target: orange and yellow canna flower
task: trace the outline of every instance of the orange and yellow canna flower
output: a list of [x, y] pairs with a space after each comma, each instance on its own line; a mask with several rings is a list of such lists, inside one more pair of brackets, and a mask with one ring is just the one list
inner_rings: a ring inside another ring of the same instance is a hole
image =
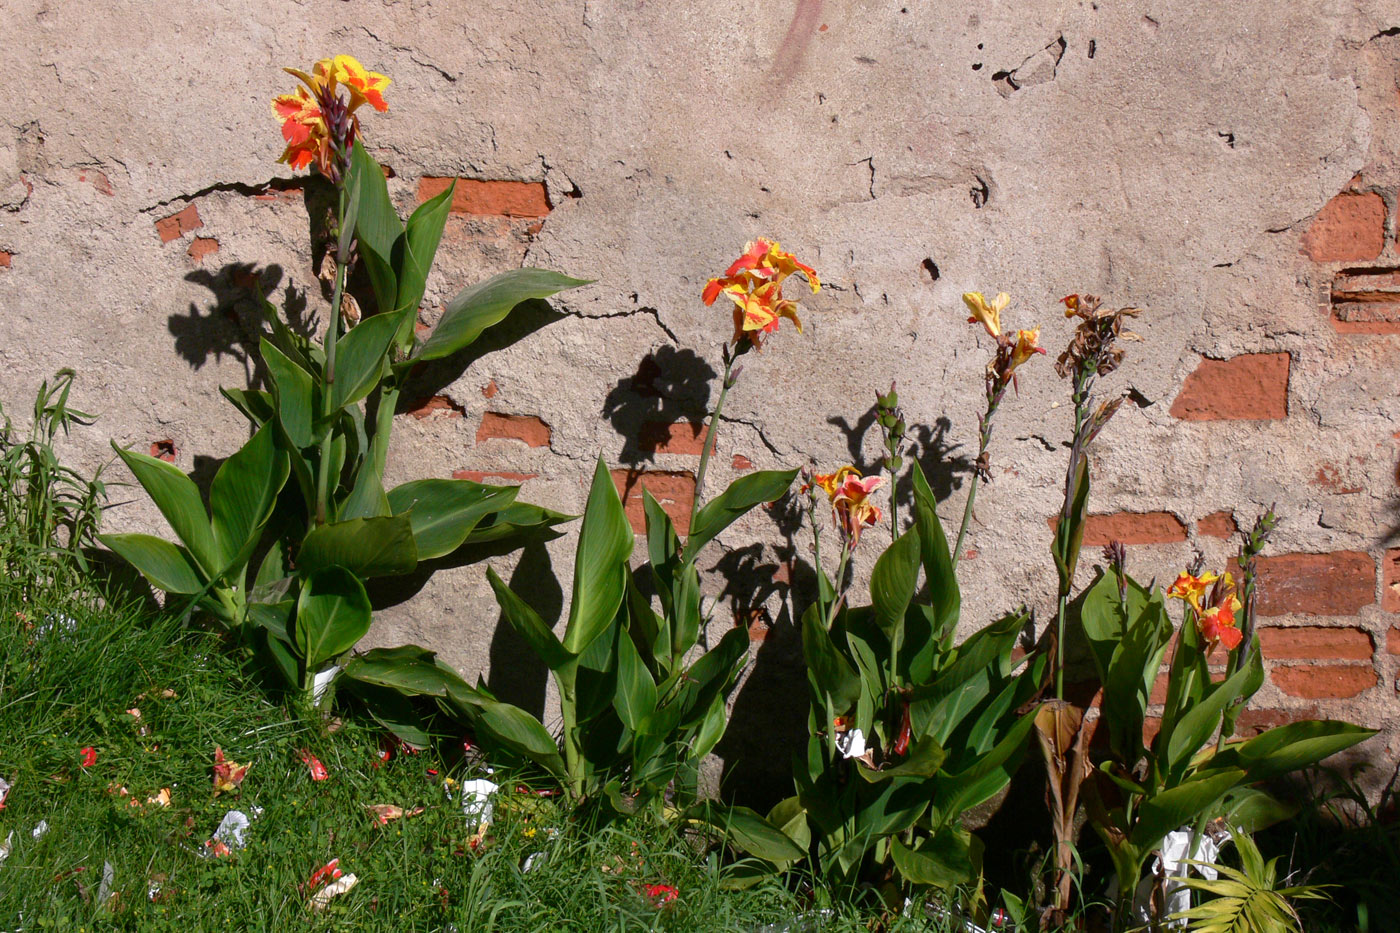
[[1222, 605], [1209, 607], [1201, 613], [1198, 620], [1198, 630], [1207, 643], [1212, 644], [1218, 640], [1228, 650], [1235, 650], [1242, 640], [1242, 633], [1237, 626], [1235, 614], [1241, 607], [1239, 600], [1230, 595]]
[[1046, 350], [1038, 345], [1040, 328], [1034, 328], [1029, 330], [1021, 329], [1016, 332], [1012, 349], [1008, 371], [1012, 371], [1021, 365], [1036, 353], [1045, 354]]
[[368, 71], [354, 58], [348, 55], [336, 55], [332, 61], [334, 80], [345, 86], [351, 95], [349, 109], [351, 113], [367, 101], [376, 111], [383, 112], [389, 109], [382, 96], [383, 92], [392, 81], [384, 75]]
[[884, 477], [877, 476], [862, 478], [856, 474], [847, 476], [836, 486], [836, 493], [832, 496], [833, 520], [845, 538], [849, 547], [853, 548], [858, 544], [861, 532], [864, 527], [872, 526], [878, 522], [882, 514], [880, 509], [869, 501], [870, 494], [884, 484]]
[[1170, 598], [1180, 599], [1189, 603], [1198, 614], [1202, 612], [1200, 600], [1207, 590], [1218, 578], [1216, 574], [1208, 571], [1197, 577], [1185, 572], [1181, 573], [1168, 589], [1166, 595]]
[[789, 318], [802, 333], [801, 322], [797, 315], [797, 302], [783, 297], [781, 288], [785, 279], [796, 272], [802, 272], [815, 294], [821, 287], [814, 270], [797, 260], [792, 254], [782, 251], [776, 242], [759, 239], [748, 244], [744, 252], [726, 271], [725, 276], [709, 279], [702, 293], [702, 299], [706, 305], [712, 305], [722, 293], [734, 302], [735, 344], [748, 340], [756, 350], [761, 348], [761, 334], [773, 333], [778, 329], [781, 318]]
[[[298, 78], [304, 84], [292, 93], [275, 97], [272, 102], [273, 115], [282, 125], [282, 134], [287, 145], [279, 160], [298, 170], [314, 164], [324, 172], [330, 171], [332, 153], [337, 145], [347, 149], [358, 132], [358, 122], [353, 113], [366, 102], [379, 111], [388, 110], [382, 94], [390, 81], [386, 76], [365, 70], [356, 59], [347, 54], [317, 61], [309, 73], [293, 68], [284, 68], [286, 72]], [[337, 88], [344, 86], [348, 94], [348, 104], [337, 95]], [[332, 137], [337, 133], [344, 138], [337, 140]], [[333, 131], [332, 121], [339, 129]]]
[[1007, 293], [1000, 293], [989, 303], [981, 292], [969, 292], [963, 294], [963, 300], [971, 313], [967, 323], [981, 323], [991, 337], [1000, 337], [1002, 333], [999, 315], [1011, 299]]
[[296, 170], [307, 168], [330, 144], [330, 132], [322, 111], [314, 98], [303, 88], [297, 88], [293, 94], [278, 96], [272, 100], [272, 109], [275, 117], [282, 122], [282, 135], [287, 145], [279, 161], [289, 165]]

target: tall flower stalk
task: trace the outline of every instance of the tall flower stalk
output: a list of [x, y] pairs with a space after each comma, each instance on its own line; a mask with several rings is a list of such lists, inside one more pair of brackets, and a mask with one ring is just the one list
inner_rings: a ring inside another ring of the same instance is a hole
[[[326, 391], [322, 393], [320, 417], [327, 420], [331, 415], [338, 339], [345, 316], [342, 312], [351, 250], [353, 219], [348, 217], [352, 197], [346, 186], [352, 146], [361, 133], [356, 111], [366, 102], [380, 112], [388, 110], [382, 95], [391, 79], [363, 68], [357, 60], [347, 54], [317, 61], [310, 73], [290, 68], [283, 69], [303, 82], [292, 94], [277, 96], [272, 102], [273, 115], [281, 124], [286, 147], [279, 160], [296, 169], [312, 167], [336, 188], [336, 211], [331, 230], [331, 255], [335, 264], [333, 292], [324, 343]], [[319, 526], [327, 522], [331, 489], [332, 432], [327, 431], [320, 444], [316, 478], [315, 522]]]
[[981, 292], [970, 292], [963, 295], [963, 300], [971, 314], [967, 323], [979, 323], [996, 342], [993, 359], [987, 364], [985, 376], [985, 410], [979, 417], [979, 447], [969, 491], [952, 555], [952, 565], [955, 570], [961, 557], [980, 481], [991, 479], [989, 453], [993, 419], [1008, 387], [1017, 387], [1015, 370], [1036, 354], [1045, 354], [1045, 350], [1038, 345], [1039, 328], [1017, 330], [1013, 335], [1003, 332], [999, 315], [1011, 300], [1007, 293], [1000, 293], [989, 303]]

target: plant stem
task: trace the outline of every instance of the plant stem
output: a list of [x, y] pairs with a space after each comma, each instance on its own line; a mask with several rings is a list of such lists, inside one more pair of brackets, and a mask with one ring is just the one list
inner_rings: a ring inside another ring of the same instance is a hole
[[832, 603], [827, 612], [826, 627], [830, 631], [844, 599], [844, 580], [851, 552], [849, 542], [843, 542], [842, 554], [839, 562]]
[[[1064, 497], [1060, 519], [1061, 527], [1069, 522], [1075, 496], [1079, 462], [1083, 455], [1082, 442], [1088, 406], [1088, 397], [1095, 370], [1082, 366], [1074, 372], [1073, 391], [1074, 415], [1074, 431], [1066, 477]], [[1063, 700], [1064, 636], [1069, 593], [1072, 588], [1073, 567], [1078, 561], [1071, 561], [1071, 555], [1067, 553], [1059, 556], [1069, 570], [1060, 585], [1056, 617], [1057, 638], [1055, 656], [1056, 700]]]
[[[969, 524], [979, 484], [980, 477], [975, 471], [970, 481], [968, 497], [964, 509], [951, 561], [952, 568], [955, 573], [961, 557], [965, 538]], [[984, 445], [981, 450], [986, 450]]]
[[721, 391], [707, 427], [699, 466], [697, 471], [689, 525], [693, 525], [695, 515], [702, 502], [703, 485], [715, 439], [715, 434], [729, 387], [734, 358], [727, 355], [721, 386]]
[[1060, 593], [1058, 601], [1056, 622], [1057, 626], [1057, 639], [1055, 649], [1055, 681], [1056, 699], [1062, 701], [1064, 696], [1063, 676], [1064, 672], [1063, 653], [1065, 618], [1067, 609], [1068, 593]]
[[[341, 315], [340, 308], [346, 273], [345, 257], [336, 256], [336, 275], [325, 341], [326, 362], [324, 372], [321, 413], [324, 419], [330, 419], [335, 375], [336, 348]], [[326, 522], [329, 509], [329, 500], [333, 491], [329, 486], [330, 456], [334, 432], [330, 426], [325, 426], [325, 434], [320, 444], [317, 475], [316, 504], [316, 525], [322, 525]], [[337, 230], [343, 224], [347, 206], [347, 194], [342, 181], [338, 186]]]

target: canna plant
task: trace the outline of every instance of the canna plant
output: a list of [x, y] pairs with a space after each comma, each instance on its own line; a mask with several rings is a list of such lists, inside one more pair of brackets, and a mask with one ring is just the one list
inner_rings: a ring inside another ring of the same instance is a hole
[[[518, 488], [486, 486], [463, 480], [421, 479], [385, 491], [383, 477], [395, 409], [411, 368], [460, 352], [522, 302], [586, 283], [538, 268], [509, 271], [458, 293], [425, 340], [415, 334], [417, 314], [450, 205], [451, 189], [427, 201], [402, 222], [389, 199], [383, 168], [363, 149], [357, 112], [365, 103], [382, 112], [388, 77], [367, 71], [349, 55], [318, 61], [310, 74], [289, 68], [303, 86], [272, 101], [287, 144], [281, 160], [297, 170], [311, 165], [335, 194], [327, 252], [334, 282], [328, 324], [319, 342], [292, 332], [266, 300], [259, 354], [269, 376], [266, 388], [224, 389], [223, 393], [250, 422], [253, 436], [216, 471], [206, 504], [193, 481], [173, 465], [133, 450], [116, 450], [175, 532], [178, 543], [145, 534], [104, 535], [101, 541], [140, 570], [152, 584], [223, 623], [262, 653], [271, 669], [308, 702], [320, 700], [341, 669], [367, 671], [366, 665], [347, 665], [348, 655], [368, 630], [373, 615], [365, 581], [413, 571], [423, 561], [446, 556], [463, 547], [550, 528], [567, 517], [516, 500]], [[383, 686], [385, 668], [440, 668], [427, 652], [411, 647], [377, 653], [369, 669], [379, 678], [358, 685], [370, 695]], [[365, 310], [346, 290], [349, 272], [358, 263], [372, 283]], [[405, 740], [422, 742], [425, 733], [408, 718], [396, 716], [391, 724]]]
[[[711, 645], [701, 643], [711, 615], [704, 608], [697, 560], [707, 544], [754, 507], [778, 499], [791, 485], [797, 471], [758, 471], [742, 477], [707, 502], [702, 492], [724, 401], [743, 371], [738, 359], [751, 350], [760, 352], [764, 336], [776, 332], [783, 317], [800, 329], [796, 301], [783, 297], [782, 287], [788, 276], [801, 271], [815, 293], [820, 288], [816, 273], [774, 242], [758, 239], [720, 277], [709, 280], [701, 297], [708, 306], [724, 294], [734, 302], [734, 336], [722, 349], [724, 368], [719, 395], [706, 432], [685, 541], [658, 501], [643, 491], [648, 563], [635, 573], [628, 565], [635, 542], [610, 475], [599, 461], [581, 528], [569, 618], [562, 639], [555, 636], [532, 609], [492, 571], [487, 572], [505, 616], [549, 667], [561, 694], [563, 771], [556, 774], [575, 798], [594, 802], [609, 816], [628, 815], [642, 808], [684, 807], [696, 803], [699, 763], [722, 738], [726, 725], [726, 701], [747, 658], [748, 635], [734, 627]], [[542, 744], [535, 762], [549, 768], [552, 750]]]
[[[811, 857], [816, 869], [837, 883], [879, 882], [901, 891], [971, 882], [979, 875], [981, 844], [962, 826], [965, 813], [1004, 790], [1021, 760], [1034, 719], [1025, 705], [1036, 697], [1046, 664], [1041, 656], [1018, 664], [1012, 653], [1031, 617], [1021, 608], [957, 643], [961, 599], [955, 573], [958, 549], [950, 551], [931, 490], [917, 461], [910, 468], [914, 506], [911, 526], [901, 534], [891, 500], [892, 543], [877, 560], [870, 579], [871, 606], [848, 607], [846, 571], [864, 531], [882, 518], [870, 495], [884, 483], [881, 477], [862, 478], [854, 466], [812, 477], [808, 487], [818, 591], [801, 624], [808, 668], [810, 735], [805, 753], [795, 764], [797, 795], [778, 804], [764, 819], [747, 813], [739, 841], [750, 853], [775, 866], [793, 862], [792, 847]], [[990, 304], [980, 293], [967, 293], [964, 303], [997, 344], [986, 373], [987, 410], [981, 418], [978, 476], [987, 475], [991, 420], [1017, 369], [1037, 352], [1038, 329], [1003, 333], [999, 315], [1010, 299], [1002, 293]], [[905, 423], [893, 385], [876, 400], [887, 455], [880, 464], [897, 484]], [[821, 555], [820, 500], [824, 492], [840, 546], [835, 582], [827, 577]], [[972, 508], [975, 486], [965, 506], [963, 534]]]
[[[1247, 740], [1229, 740], [1239, 711], [1263, 683], [1264, 673], [1252, 609], [1238, 599], [1232, 574], [1182, 573], [1165, 592], [1144, 587], [1123, 572], [1121, 545], [1112, 561], [1074, 606], [1103, 688], [1101, 727], [1108, 730], [1108, 753], [1082, 785], [1090, 822], [1111, 854], [1120, 895], [1119, 926], [1125, 929], [1134, 916], [1129, 908], [1147, 860], [1160, 849], [1166, 834], [1185, 826], [1198, 838], [1207, 821], [1223, 817], [1229, 825], [1260, 829], [1262, 816], [1284, 809], [1254, 785], [1313, 764], [1374, 735], [1374, 731], [1337, 721], [1310, 721], [1276, 727]], [[1152, 686], [1170, 646], [1172, 653], [1160, 728], [1150, 744], [1143, 742], [1143, 726]], [[1253, 584], [1253, 561], [1275, 522], [1267, 512], [1247, 537], [1240, 560], [1246, 588]], [[1228, 652], [1223, 678], [1213, 679], [1208, 664], [1218, 648]], [[1172, 625], [1165, 600], [1180, 599], [1185, 605], [1181, 626]]]

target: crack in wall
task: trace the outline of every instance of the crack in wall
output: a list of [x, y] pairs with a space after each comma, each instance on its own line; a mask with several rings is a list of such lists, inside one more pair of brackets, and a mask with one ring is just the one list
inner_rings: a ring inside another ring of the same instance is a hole
[[217, 182], [190, 193], [176, 195], [156, 202], [138, 211], [144, 214], [167, 207], [177, 202], [191, 202], [214, 193], [232, 193], [247, 197], [253, 197], [273, 191], [301, 190], [306, 186], [304, 181], [292, 178], [275, 177], [266, 182], [255, 184], [236, 182]]

